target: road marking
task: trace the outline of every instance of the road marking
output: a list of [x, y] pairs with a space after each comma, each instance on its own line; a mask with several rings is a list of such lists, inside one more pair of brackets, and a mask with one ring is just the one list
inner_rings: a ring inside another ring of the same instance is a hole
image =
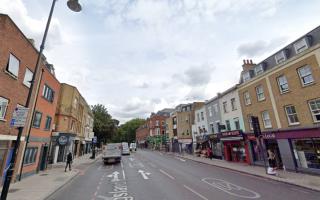
[[150, 162], [149, 161], [149, 165], [153, 167], [154, 168], [156, 168], [156, 165]]
[[310, 193], [306, 191], [301, 189], [295, 188], [291, 187], [293, 188], [290, 188], [290, 189], [300, 192], [307, 194], [308, 194]]
[[185, 162], [187, 161], [183, 159], [178, 157], [174, 157], [177, 159], [183, 162]]
[[144, 172], [144, 171], [140, 169], [139, 171], [138, 169], [138, 173], [140, 173], [142, 175], [143, 179], [149, 179], [149, 177], [148, 176], [152, 174], [148, 172]]
[[201, 198], [205, 200], [209, 200], [208, 199], [199, 193], [189, 187], [185, 185], [182, 185], [187, 189]]
[[254, 199], [259, 198], [262, 196], [256, 192], [251, 190], [237, 185], [226, 181], [221, 179], [211, 178], [204, 178], [200, 180], [204, 181], [203, 182], [208, 184], [216, 188], [233, 196], [244, 198]]
[[113, 178], [111, 181], [111, 182], [115, 182], [119, 181], [118, 174], [119, 176], [119, 172], [117, 171], [114, 172], [106, 177]]
[[134, 158], [130, 157], [129, 159], [130, 161], [134, 161]]
[[160, 155], [162, 155], [164, 154], [160, 152]]
[[175, 180], [175, 177], [172, 176], [166, 172], [161, 169], [159, 169], [159, 171], [167, 176], [173, 180]]
[[132, 168], [133, 168], [133, 166], [129, 161], [129, 167]]

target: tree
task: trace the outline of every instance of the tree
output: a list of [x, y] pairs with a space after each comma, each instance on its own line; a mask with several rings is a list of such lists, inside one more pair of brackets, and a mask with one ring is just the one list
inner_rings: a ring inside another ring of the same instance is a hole
[[119, 121], [115, 119], [112, 119], [112, 116], [108, 113], [107, 109], [104, 105], [100, 104], [95, 105], [91, 106], [94, 117], [94, 125], [93, 130], [98, 140], [98, 144], [102, 143], [106, 143], [110, 141], [113, 136], [116, 132]]
[[113, 142], [125, 142], [123, 141], [130, 143], [135, 141], [136, 135], [136, 129], [146, 122], [144, 121], [146, 120], [137, 118], [129, 121], [119, 127], [117, 133], [113, 138]]

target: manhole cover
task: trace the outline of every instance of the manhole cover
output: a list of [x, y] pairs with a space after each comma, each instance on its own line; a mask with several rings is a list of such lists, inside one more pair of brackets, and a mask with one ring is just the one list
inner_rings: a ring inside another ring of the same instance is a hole
[[9, 189], [9, 193], [13, 193], [20, 190], [21, 189]]
[[40, 174], [40, 176], [47, 176], [49, 174]]

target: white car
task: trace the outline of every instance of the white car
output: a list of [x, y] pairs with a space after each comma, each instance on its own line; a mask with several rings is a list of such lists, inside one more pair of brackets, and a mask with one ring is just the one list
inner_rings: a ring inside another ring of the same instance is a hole
[[129, 155], [130, 153], [129, 147], [127, 142], [122, 142], [122, 155]]
[[136, 143], [131, 143], [130, 146], [130, 151], [134, 151], [132, 150], [136, 151], [137, 150], [136, 147]]

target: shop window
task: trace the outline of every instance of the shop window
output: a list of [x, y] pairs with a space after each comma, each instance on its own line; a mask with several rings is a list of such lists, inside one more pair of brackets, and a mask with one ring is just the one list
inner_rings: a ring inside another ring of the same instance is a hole
[[251, 103], [250, 95], [248, 91], [244, 92], [244, 99], [245, 105], [250, 105]]
[[42, 113], [37, 111], [36, 111], [34, 116], [33, 123], [33, 127], [39, 128], [41, 123]]
[[292, 105], [288, 105], [290, 106], [286, 106], [285, 109], [287, 117], [289, 124], [290, 125], [295, 125], [299, 124], [299, 122], [298, 118], [297, 113], [294, 106]]
[[272, 126], [270, 116], [268, 112], [269, 111], [265, 111], [261, 113], [263, 114], [262, 115], [263, 123], [265, 128], [272, 128]]
[[294, 148], [294, 154], [297, 161], [299, 167], [303, 168], [307, 168], [320, 169], [320, 139], [318, 138], [311, 138], [309, 139], [296, 139], [292, 140], [293, 150]]
[[313, 83], [314, 81], [312, 74], [311, 66], [307, 65], [299, 68], [298, 67], [298, 72], [302, 85], [305, 86]]
[[316, 99], [316, 100], [309, 101], [309, 105], [310, 109], [314, 122], [320, 122], [320, 99]]
[[10, 53], [9, 58], [6, 70], [8, 72], [15, 77], [18, 77], [19, 69], [20, 61], [13, 55], [11, 54]]
[[279, 86], [280, 92], [281, 94], [285, 93], [289, 91], [289, 88], [287, 80], [285, 76], [283, 75], [279, 77], [278, 76], [277, 81]]
[[0, 97], [0, 120], [1, 120], [5, 119], [6, 109], [7, 111], [8, 101], [9, 103], [8, 99], [6, 99], [2, 97]]
[[264, 90], [263, 89], [262, 85], [260, 85], [256, 87], [256, 92], [258, 101], [262, 101], [265, 100]]
[[26, 150], [24, 161], [24, 165], [31, 164], [36, 162], [37, 153], [38, 149], [37, 147], [28, 147]]

